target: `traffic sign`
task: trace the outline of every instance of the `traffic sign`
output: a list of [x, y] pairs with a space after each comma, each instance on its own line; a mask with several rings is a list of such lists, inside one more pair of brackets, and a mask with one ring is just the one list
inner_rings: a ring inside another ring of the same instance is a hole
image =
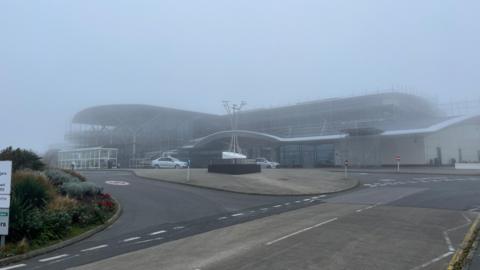
[[0, 194], [4, 194], [7, 195], [11, 193], [11, 180], [12, 162], [10, 161], [0, 161]]
[[347, 160], [345, 160], [344, 164], [345, 166], [349, 166], [349, 161]]
[[398, 161], [400, 161], [400, 155], [396, 155], [395, 159]]
[[10, 208], [10, 195], [0, 195], [0, 208]]
[[7, 208], [1, 208], [0, 211], [0, 235], [8, 235], [9, 225], [9, 209]]

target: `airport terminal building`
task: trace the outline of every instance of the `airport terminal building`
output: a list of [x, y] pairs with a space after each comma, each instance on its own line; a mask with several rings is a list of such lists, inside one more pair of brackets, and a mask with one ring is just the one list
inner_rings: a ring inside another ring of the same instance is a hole
[[191, 160], [193, 167], [204, 167], [213, 159], [218, 158], [221, 152], [228, 149], [232, 134], [238, 137], [242, 153], [250, 158], [263, 157], [289, 167], [309, 167], [342, 166], [346, 159], [351, 165], [360, 167], [394, 165], [396, 156], [400, 156], [402, 165], [429, 165], [433, 166], [450, 165], [456, 162], [480, 162], [480, 114], [448, 116], [426, 100], [414, 95], [392, 92], [346, 98], [320, 100], [282, 107], [244, 111], [239, 114], [238, 127], [232, 131], [229, 116], [209, 114], [148, 105], [109, 105], [92, 107], [79, 112], [74, 117], [66, 134], [67, 141], [76, 149], [99, 147], [118, 150], [116, 158], [122, 167], [135, 166], [161, 155], [172, 155], [184, 160]]

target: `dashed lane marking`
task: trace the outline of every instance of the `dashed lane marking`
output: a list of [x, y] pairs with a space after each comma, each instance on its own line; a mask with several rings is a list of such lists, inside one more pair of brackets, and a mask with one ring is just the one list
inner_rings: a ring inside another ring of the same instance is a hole
[[153, 232], [148, 235], [151, 235], [152, 236], [160, 234], [166, 233], [166, 230], [162, 230], [154, 232]]
[[245, 215], [242, 213], [235, 213], [237, 214], [233, 214], [230, 216], [235, 217]]
[[85, 249], [81, 250], [81, 252], [86, 252], [95, 250], [108, 247], [108, 245], [104, 244], [105, 245], [101, 245]]
[[272, 206], [275, 208], [281, 207], [283, 205], [274, 205], [276, 206]]
[[46, 262], [59, 259], [69, 256], [68, 254], [61, 254], [63, 255], [53, 256], [55, 257], [50, 257], [38, 260], [40, 262]]
[[125, 239], [121, 242], [129, 242], [140, 239], [142, 237], [133, 237]]
[[19, 265], [15, 265], [6, 267], [0, 268], [0, 270], [7, 270], [21, 268], [27, 266], [26, 264], [17, 264]]
[[179, 230], [185, 228], [184, 226], [177, 226], [172, 229], [176, 230]]
[[225, 217], [221, 217], [217, 219], [219, 220], [224, 220], [228, 218], [224, 216]]
[[267, 246], [271, 245], [278, 242], [286, 239], [299, 234], [307, 231], [321, 226], [337, 220], [339, 219], [337, 218], [333, 218], [328, 220], [317, 224], [310, 227], [305, 228], [290, 234], [284, 236], [272, 241], [266, 243]]
[[135, 242], [134, 244], [142, 244], [151, 242], [156, 241], [163, 240], [163, 238], [161, 237], [156, 237], [158, 238], [149, 239]]

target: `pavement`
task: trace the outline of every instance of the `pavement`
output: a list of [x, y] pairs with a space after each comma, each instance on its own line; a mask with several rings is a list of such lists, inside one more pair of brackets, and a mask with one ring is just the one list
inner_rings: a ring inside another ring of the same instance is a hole
[[[463, 175], [480, 176], [480, 170], [470, 169], [456, 169], [452, 167], [438, 167], [406, 166], [402, 166], [398, 172], [396, 167], [369, 168], [350, 168], [349, 171], [356, 173], [371, 173], [392, 174], [415, 174], [438, 175]], [[331, 168], [326, 170], [333, 172], [342, 172], [345, 170], [342, 168]]]
[[[354, 177], [361, 182], [357, 188], [338, 193], [312, 196], [258, 196], [219, 191], [139, 178], [127, 171], [88, 172], [88, 178], [104, 186], [106, 191], [112, 193], [124, 206], [124, 214], [111, 228], [87, 240], [51, 253], [0, 269], [176, 269], [405, 269], [409, 270], [434, 269], [445, 269], [454, 251], [458, 248], [473, 218], [477, 216], [480, 208], [480, 177], [473, 176], [409, 174], [355, 173]], [[106, 181], [118, 181], [114, 185], [106, 184]]]
[[213, 173], [208, 173], [206, 169], [190, 169], [190, 173], [187, 169], [136, 169], [132, 171], [138, 176], [177, 183], [209, 188], [249, 194], [274, 195], [306, 195], [323, 194], [343, 191], [355, 187], [358, 182], [354, 178], [344, 179], [344, 174], [318, 169], [263, 169], [261, 173], [248, 174], [242, 175], [232, 175]]

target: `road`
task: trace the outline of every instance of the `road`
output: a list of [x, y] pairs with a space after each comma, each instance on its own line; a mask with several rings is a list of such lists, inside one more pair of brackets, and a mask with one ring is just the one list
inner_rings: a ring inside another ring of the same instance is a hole
[[[322, 265], [326, 269], [440, 269], [445, 266], [453, 251], [458, 245], [480, 206], [480, 177], [388, 174], [359, 174], [353, 175], [361, 180], [362, 186], [351, 191], [329, 196], [297, 197], [282, 197], [254, 196], [215, 191], [142, 179], [125, 172], [90, 172], [86, 174], [89, 179], [101, 185], [122, 203], [124, 210], [122, 217], [110, 228], [86, 240], [63, 249], [10, 266], [31, 269], [64, 269], [104, 260], [104, 264], [86, 266], [86, 269], [108, 269], [105, 265], [111, 265], [111, 269], [128, 269], [128, 262], [109, 258], [134, 251], [140, 252], [175, 245], [177, 239], [187, 240], [192, 236], [207, 232], [215, 239], [220, 240], [214, 233], [238, 227], [237, 232], [244, 227], [244, 234], [238, 232], [238, 239], [227, 241], [233, 234], [223, 237], [226, 242], [221, 246], [221, 241], [204, 241], [196, 247], [205, 247], [216, 244], [218, 248], [236, 250], [232, 243], [251, 242], [249, 249], [204, 264], [201, 269], [317, 269]], [[136, 262], [136, 269], [158, 269], [158, 262], [161, 258], [166, 264], [173, 254], [156, 252], [148, 261]], [[129, 185], [119, 186], [105, 184], [109, 180], [129, 182]], [[195, 256], [181, 258], [187, 261]], [[200, 257], [210, 256], [206, 253]], [[119, 261], [123, 265], [115, 265]], [[149, 264], [157, 264], [149, 268]]]

